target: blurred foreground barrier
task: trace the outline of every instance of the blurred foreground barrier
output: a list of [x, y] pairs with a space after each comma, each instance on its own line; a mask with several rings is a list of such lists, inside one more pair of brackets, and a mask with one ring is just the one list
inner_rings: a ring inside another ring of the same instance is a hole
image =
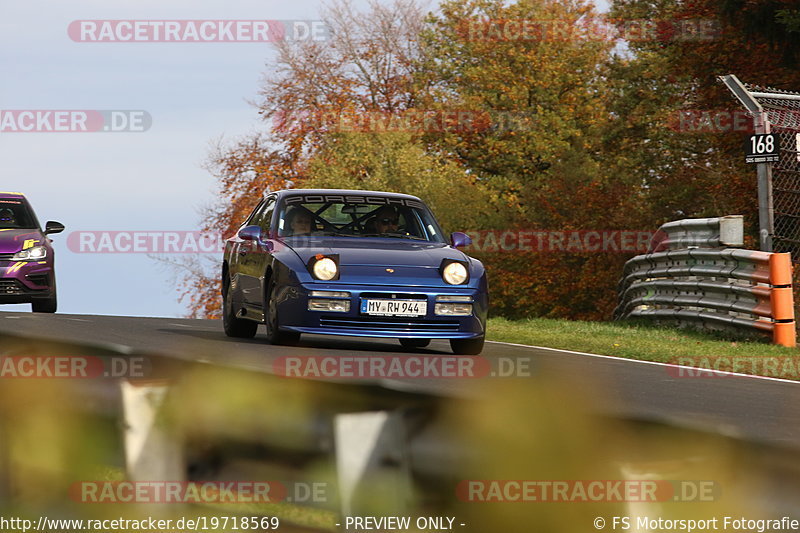
[[[478, 453], [464, 445], [444, 414], [456, 406], [469, 412], [479, 396], [427, 385], [371, 379], [300, 379], [274, 374], [274, 368], [230, 365], [225, 359], [212, 363], [200, 355], [184, 359], [157, 353], [115, 351], [111, 348], [41, 341], [0, 335], [0, 352], [33, 361], [47, 361], [55, 357], [97, 361], [145, 361], [146, 373], [116, 378], [104, 376], [84, 377], [82, 372], [58, 378], [35, 376], [11, 378], [7, 370], [0, 391], [0, 510], [35, 509], [73, 517], [98, 518], [109, 512], [131, 517], [155, 516], [162, 518], [202, 515], [247, 519], [251, 527], [227, 528], [263, 530], [266, 518], [279, 516], [283, 531], [330, 531], [345, 516], [401, 515], [449, 507], [456, 498], [453, 488], [465, 467]], [[260, 529], [252, 525], [252, 516], [259, 516]]]
[[664, 224], [651, 241], [649, 253], [637, 256], [627, 262], [619, 286], [619, 304], [614, 313], [615, 319], [640, 317], [661, 321], [698, 324], [717, 329], [749, 330], [771, 334], [774, 343], [792, 347], [796, 346], [796, 337], [792, 285], [792, 268], [790, 254], [764, 252], [724, 247], [742, 244], [742, 220], [739, 215], [719, 218], [689, 219]]

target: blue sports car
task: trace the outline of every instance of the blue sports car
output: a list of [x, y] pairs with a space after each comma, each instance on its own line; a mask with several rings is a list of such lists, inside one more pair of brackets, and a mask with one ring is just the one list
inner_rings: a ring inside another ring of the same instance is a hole
[[467, 234], [455, 232], [447, 240], [432, 213], [420, 199], [406, 194], [350, 190], [312, 190], [294, 189], [271, 193], [262, 200], [234, 236], [226, 241], [222, 269], [223, 323], [227, 336], [253, 338], [259, 324], [265, 324], [268, 341], [274, 344], [295, 344], [302, 333], [397, 338], [405, 348], [427, 347], [431, 339], [448, 339], [455, 354], [473, 355], [480, 353], [484, 345], [488, 300], [487, 277], [482, 263], [456, 249], [470, 244]]

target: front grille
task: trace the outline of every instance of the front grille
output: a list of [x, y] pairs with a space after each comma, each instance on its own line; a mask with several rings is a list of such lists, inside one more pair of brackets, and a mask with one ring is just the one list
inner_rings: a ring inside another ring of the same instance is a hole
[[16, 254], [10, 253], [6, 253], [4, 254], [0, 253], [0, 261], [11, 261], [13, 257]]
[[18, 280], [10, 279], [0, 279], [0, 295], [19, 295], [24, 294], [24, 289], [22, 285]]
[[367, 298], [374, 299], [394, 299], [392, 298], [407, 300], [417, 300], [426, 301], [428, 297], [424, 294], [414, 293], [403, 293], [381, 292], [362, 292], [359, 296], [363, 299]]
[[354, 331], [365, 330], [381, 330], [409, 332], [459, 332], [459, 321], [442, 321], [420, 320], [402, 318], [372, 317], [330, 317], [322, 316], [320, 320], [320, 326]]

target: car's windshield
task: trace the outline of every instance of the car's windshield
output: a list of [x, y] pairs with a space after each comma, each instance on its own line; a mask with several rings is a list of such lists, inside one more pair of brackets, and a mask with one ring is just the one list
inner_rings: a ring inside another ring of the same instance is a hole
[[304, 235], [327, 235], [363, 238], [368, 237], [394, 238], [435, 242], [445, 242], [441, 230], [432, 214], [420, 201], [403, 198], [392, 198], [379, 196], [310, 194], [288, 196], [280, 203], [278, 217], [278, 237], [292, 237]]
[[35, 219], [26, 204], [21, 200], [10, 198], [0, 198], [0, 229], [36, 229], [36, 224]]

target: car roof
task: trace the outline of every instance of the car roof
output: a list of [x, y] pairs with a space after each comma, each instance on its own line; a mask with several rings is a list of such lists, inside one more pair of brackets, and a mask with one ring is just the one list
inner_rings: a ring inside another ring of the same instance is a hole
[[7, 199], [25, 199], [25, 198], [24, 194], [18, 192], [14, 192], [0, 191], [0, 198]]
[[421, 201], [418, 197], [408, 194], [380, 191], [358, 190], [336, 189], [286, 189], [284, 190], [276, 191], [268, 194], [275, 194], [279, 197], [290, 196], [296, 194], [314, 194], [337, 195], [353, 195], [351, 196], [366, 195], [410, 199]]

